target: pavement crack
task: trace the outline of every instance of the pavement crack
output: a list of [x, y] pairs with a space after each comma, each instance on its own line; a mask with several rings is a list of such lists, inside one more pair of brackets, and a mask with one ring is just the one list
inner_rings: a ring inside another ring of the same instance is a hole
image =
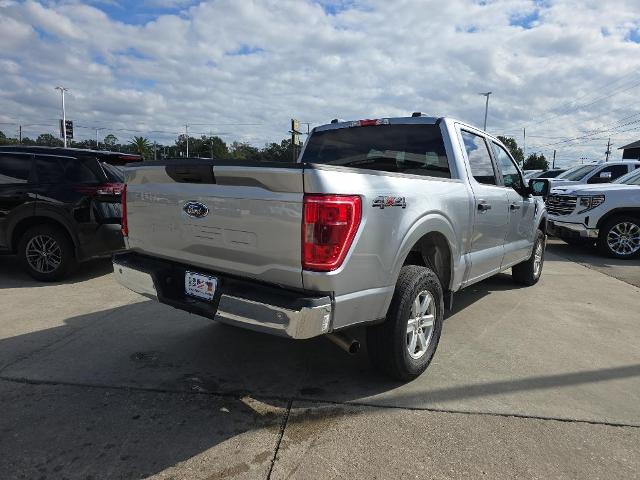
[[169, 394], [215, 396], [225, 398], [241, 399], [247, 395], [258, 400], [287, 402], [285, 416], [281, 425], [278, 441], [275, 449], [270, 472], [273, 467], [285, 430], [287, 426], [292, 408], [293, 402], [305, 402], [319, 404], [386, 409], [391, 409], [411, 411], [423, 411], [437, 413], [485, 416], [562, 422], [582, 424], [640, 429], [640, 424], [559, 417], [482, 411], [473, 411], [427, 407], [418, 407], [387, 405], [383, 405], [365, 402], [351, 401], [345, 402], [325, 399], [298, 397], [285, 397], [273, 395], [257, 395], [248, 391], [223, 392], [209, 391], [205, 392], [151, 387], [97, 384], [50, 380], [38, 380], [21, 377], [15, 377], [0, 375], [0, 381], [30, 385], [61, 386], [81, 388], [90, 388], [119, 391], [160, 393]]
[[280, 429], [279, 435], [276, 444], [268, 473], [266, 479], [269, 480], [271, 479], [272, 472], [275, 465], [282, 440], [287, 426], [293, 403], [294, 399], [290, 398], [287, 404], [286, 410]]

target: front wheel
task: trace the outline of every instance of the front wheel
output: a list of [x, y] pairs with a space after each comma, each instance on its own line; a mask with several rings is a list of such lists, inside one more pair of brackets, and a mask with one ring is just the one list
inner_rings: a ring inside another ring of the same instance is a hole
[[414, 379], [424, 372], [434, 356], [439, 340], [442, 328], [444, 307], [443, 292], [438, 276], [429, 268], [412, 265], [407, 265], [402, 268], [385, 321], [381, 324], [367, 327], [367, 347], [371, 362], [377, 369], [398, 380], [405, 381]]
[[599, 232], [598, 245], [599, 249], [605, 254], [614, 258], [627, 259], [633, 258], [640, 255], [640, 219], [627, 216], [620, 216], [609, 220]]
[[531, 286], [537, 283], [541, 275], [543, 267], [546, 241], [545, 233], [538, 229], [536, 235], [532, 252], [530, 258], [512, 267], [512, 277], [515, 282], [526, 285]]

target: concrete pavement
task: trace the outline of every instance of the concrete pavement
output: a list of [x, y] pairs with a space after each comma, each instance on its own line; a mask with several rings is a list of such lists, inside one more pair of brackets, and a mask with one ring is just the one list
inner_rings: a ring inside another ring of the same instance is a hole
[[118, 286], [110, 276], [108, 263], [87, 266], [71, 282], [55, 285], [37, 284], [21, 273], [11, 258], [0, 258], [0, 403], [0, 478], [136, 478], [153, 474], [161, 478], [334, 478], [361, 476], [384, 478], [438, 478], [489, 477], [634, 478], [640, 468], [640, 288], [555, 255], [551, 247], [540, 284], [519, 289], [506, 274], [487, 280], [456, 296], [456, 311], [446, 320], [439, 350], [427, 373], [406, 386], [390, 382], [370, 371], [365, 353], [351, 358], [324, 339], [296, 342], [235, 329], [151, 302]]

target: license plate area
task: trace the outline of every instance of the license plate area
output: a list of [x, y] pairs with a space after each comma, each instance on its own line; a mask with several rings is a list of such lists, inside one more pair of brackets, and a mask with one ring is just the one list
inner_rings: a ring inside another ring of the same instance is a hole
[[213, 301], [215, 297], [218, 285], [218, 281], [217, 277], [212, 276], [196, 272], [189, 271], [185, 271], [184, 282], [184, 290], [186, 295], [205, 301]]

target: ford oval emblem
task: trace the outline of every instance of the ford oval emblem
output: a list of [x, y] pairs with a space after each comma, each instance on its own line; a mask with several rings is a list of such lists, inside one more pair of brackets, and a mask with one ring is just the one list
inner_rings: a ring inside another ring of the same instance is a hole
[[208, 207], [204, 204], [196, 201], [190, 201], [185, 203], [183, 210], [189, 217], [196, 218], [202, 218], [208, 215], [209, 211]]

